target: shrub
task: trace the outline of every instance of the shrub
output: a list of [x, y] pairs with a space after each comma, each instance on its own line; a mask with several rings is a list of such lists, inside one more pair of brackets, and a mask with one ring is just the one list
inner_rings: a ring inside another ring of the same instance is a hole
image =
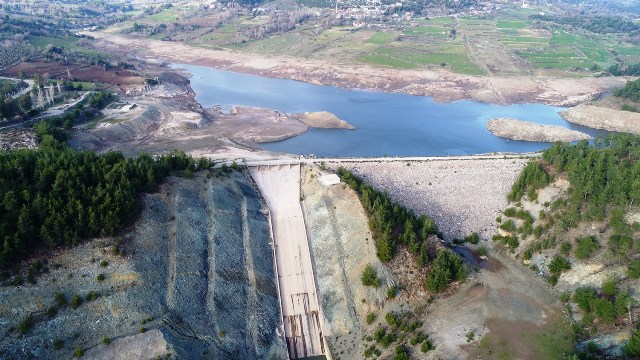
[[392, 312], [390, 312], [385, 315], [385, 319], [388, 324], [392, 327], [394, 328], [399, 326], [401, 321], [401, 317], [398, 315]]
[[561, 243], [560, 249], [563, 255], [568, 255], [572, 247], [571, 243], [565, 241]]
[[600, 245], [595, 236], [589, 236], [577, 239], [576, 240], [576, 248], [574, 254], [577, 259], [586, 259], [590, 257], [594, 252], [600, 248]]
[[633, 240], [631, 237], [620, 235], [614, 235], [609, 238], [608, 243], [609, 247], [615, 255], [622, 256], [627, 256], [631, 253], [633, 246]]
[[558, 274], [562, 272], [563, 271], [571, 269], [571, 266], [569, 262], [566, 258], [556, 255], [552, 260], [549, 265], [549, 270], [551, 273]]
[[[148, 330], [144, 327], [141, 327], [139, 331], [140, 333], [144, 333]], [[220, 336], [223, 337], [224, 337], [225, 334], [224, 331], [221, 330], [219, 333]]]
[[22, 335], [23, 334], [27, 333], [32, 327], [34, 323], [34, 319], [32, 315], [28, 315], [18, 326], [18, 333]]
[[400, 345], [395, 348], [395, 354], [393, 358], [395, 360], [409, 360], [410, 358], [410, 356], [407, 350], [404, 345]]
[[632, 335], [629, 341], [625, 346], [624, 349], [624, 353], [629, 356], [640, 356], [640, 329], [633, 331]]
[[396, 297], [398, 291], [397, 287], [393, 286], [387, 290], [387, 299], [392, 299]]
[[103, 260], [101, 262], [100, 260], [99, 266], [105, 268], [103, 267], [107, 267], [109, 263], [107, 262], [109, 261]]
[[604, 298], [598, 298], [592, 301], [592, 306], [593, 310], [597, 318], [606, 323], [613, 323], [615, 319], [616, 314], [615, 313], [614, 305], [608, 300]]
[[484, 246], [480, 246], [477, 253], [478, 253], [478, 256], [487, 256], [488, 254], [488, 249]]
[[515, 232], [517, 229], [515, 222], [511, 219], [508, 219], [508, 220], [501, 224], [500, 227], [501, 229], [511, 233]]
[[563, 292], [560, 297], [560, 300], [564, 303], [570, 302], [571, 296], [570, 292]]
[[60, 350], [63, 346], [63, 341], [59, 339], [57, 339], [53, 341], [53, 349], [56, 350]]
[[367, 324], [372, 324], [375, 320], [377, 317], [378, 316], [374, 313], [368, 313], [366, 317], [366, 320]]
[[79, 295], [77, 294], [73, 296], [70, 303], [71, 308], [74, 309], [78, 308], [82, 303], [82, 297]]
[[601, 290], [603, 294], [609, 296], [614, 297], [617, 293], [617, 289], [615, 281], [613, 279], [609, 278], [602, 283]]
[[370, 264], [368, 264], [364, 269], [362, 274], [361, 277], [361, 281], [363, 285], [368, 286], [373, 286], [373, 287], [377, 288], [381, 286], [381, 282], [378, 278], [376, 272]]
[[633, 279], [637, 279], [640, 278], [640, 259], [639, 259], [629, 262], [628, 267], [628, 276]]
[[61, 307], [66, 305], [67, 302], [66, 299], [62, 293], [58, 292], [56, 292], [54, 296], [56, 304]]
[[84, 349], [81, 347], [76, 347], [75, 351], [74, 352], [74, 356], [78, 358], [82, 357], [84, 354]]
[[573, 301], [585, 312], [590, 312], [592, 303], [596, 298], [596, 293], [594, 289], [585, 287], [580, 287], [575, 290], [573, 297]]
[[422, 343], [421, 350], [422, 352], [426, 352], [425, 353], [435, 349], [435, 347], [432, 342], [428, 339], [426, 341]]
[[98, 274], [96, 278], [98, 282], [99, 280], [100, 282], [105, 280], [105, 275], [103, 273], [99, 273], [101, 274]]
[[92, 290], [85, 296], [86, 301], [93, 301], [97, 299], [98, 298], [98, 294], [93, 290]]
[[476, 243], [477, 245], [480, 240], [480, 238], [478, 233], [475, 232], [470, 235], [466, 236], [464, 239], [465, 242], [468, 242], [475, 245]]
[[109, 345], [111, 343], [111, 339], [109, 337], [105, 336], [104, 336], [102, 340], [102, 343], [105, 345]]

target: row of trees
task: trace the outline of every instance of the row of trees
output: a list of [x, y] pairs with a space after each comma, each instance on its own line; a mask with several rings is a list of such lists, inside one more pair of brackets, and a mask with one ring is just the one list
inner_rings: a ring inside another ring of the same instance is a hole
[[425, 215], [417, 216], [413, 211], [391, 201], [387, 193], [376, 190], [357, 176], [341, 167], [337, 172], [341, 179], [357, 192], [363, 207], [369, 216], [369, 226], [373, 236], [378, 258], [384, 262], [390, 261], [394, 256], [398, 244], [404, 245], [415, 256], [418, 266], [427, 266], [432, 259], [433, 261], [430, 272], [425, 281], [425, 285], [429, 290], [437, 292], [444, 290], [451, 282], [465, 279], [467, 275], [466, 267], [461, 258], [449, 249], [435, 250], [427, 240], [428, 236], [438, 234], [438, 230], [434, 220]]
[[173, 171], [182, 170], [192, 171], [211, 167], [212, 163], [204, 159], [197, 161], [181, 152], [174, 152], [155, 158], [145, 155], [126, 160], [122, 154], [113, 152], [100, 155], [90, 152], [80, 152], [70, 149], [63, 143], [64, 133], [45, 122], [35, 126], [42, 143], [40, 149], [26, 149], [0, 153], [0, 249], [0, 268], [5, 268], [20, 262], [38, 250], [74, 245], [81, 239], [99, 236], [111, 236], [135, 219], [140, 209], [139, 194], [154, 191], [162, 180]]

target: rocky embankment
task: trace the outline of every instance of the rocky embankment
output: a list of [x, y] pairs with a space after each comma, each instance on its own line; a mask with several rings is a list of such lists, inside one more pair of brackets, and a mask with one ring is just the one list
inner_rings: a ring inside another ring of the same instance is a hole
[[[96, 359], [115, 359], [138, 358], [136, 354], [144, 354], [144, 358], [282, 359], [286, 357], [285, 341], [276, 334], [280, 322], [277, 289], [267, 221], [259, 195], [244, 175], [235, 172], [211, 179], [199, 174], [194, 179], [172, 178], [156, 193], [143, 197], [144, 209], [134, 228], [122, 237], [121, 243], [116, 239], [92, 240], [78, 247], [62, 251], [48, 260], [48, 273], [36, 278], [36, 284], [0, 287], [0, 358], [29, 359], [52, 359], [71, 358], [77, 348], [85, 349], [88, 357]], [[30, 315], [29, 326], [23, 325]]]
[[559, 113], [566, 121], [577, 124], [593, 128], [619, 132], [626, 132], [640, 135], [640, 113], [637, 113], [587, 105], [579, 105], [563, 111]]
[[487, 124], [487, 128], [493, 135], [504, 138], [515, 140], [538, 142], [571, 142], [591, 139], [590, 135], [577, 131], [568, 129], [560, 126], [550, 125], [542, 125], [531, 122], [513, 119], [503, 118], [491, 119]]

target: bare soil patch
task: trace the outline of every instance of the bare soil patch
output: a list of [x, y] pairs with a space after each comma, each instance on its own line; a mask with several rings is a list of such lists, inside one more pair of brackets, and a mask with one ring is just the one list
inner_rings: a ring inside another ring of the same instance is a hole
[[144, 83], [144, 78], [129, 70], [115, 69], [108, 69], [106, 70], [102, 67], [93, 65], [73, 64], [64, 64], [56, 62], [21, 62], [21, 63], [0, 71], [0, 75], [14, 77], [18, 77], [20, 71], [24, 71], [27, 77], [31, 77], [35, 74], [46, 75], [52, 79], [68, 79], [68, 70], [72, 77], [80, 81], [105, 83], [117, 86], [123, 89], [128, 86], [135, 85], [140, 85]]

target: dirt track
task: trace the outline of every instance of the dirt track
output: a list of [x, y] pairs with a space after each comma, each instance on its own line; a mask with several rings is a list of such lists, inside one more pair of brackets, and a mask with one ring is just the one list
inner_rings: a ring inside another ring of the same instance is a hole
[[624, 79], [612, 77], [557, 78], [522, 75], [479, 77], [457, 74], [444, 70], [400, 70], [359, 64], [355, 65], [333, 63], [328, 61], [243, 53], [227, 50], [217, 50], [192, 46], [186, 44], [148, 39], [133, 39], [106, 32], [87, 33], [99, 40], [96, 48], [103, 51], [124, 53], [133, 58], [139, 58], [152, 63], [172, 62], [202, 65], [271, 77], [291, 79], [318, 84], [332, 85], [347, 88], [355, 88], [404, 93], [425, 96], [431, 96], [438, 101], [446, 102], [462, 99], [470, 99], [501, 104], [536, 102], [562, 106], [575, 104], [587, 100], [606, 90], [624, 85]]

